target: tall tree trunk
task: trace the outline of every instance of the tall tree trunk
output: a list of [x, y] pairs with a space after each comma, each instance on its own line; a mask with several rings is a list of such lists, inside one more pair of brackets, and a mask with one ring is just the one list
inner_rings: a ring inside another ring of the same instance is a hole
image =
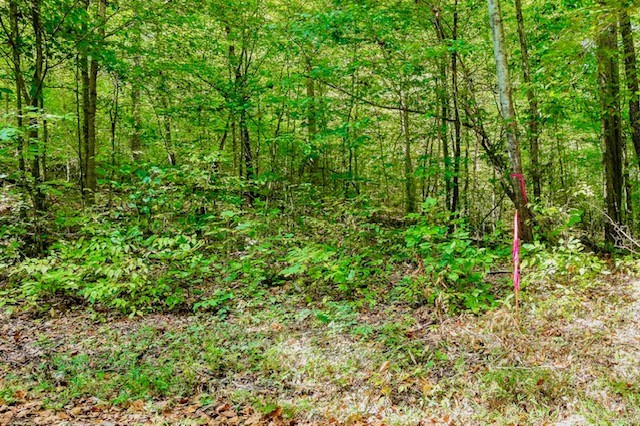
[[[247, 72], [249, 68], [249, 61], [247, 48], [243, 46], [239, 55], [236, 52], [235, 45], [231, 42], [228, 49], [228, 58], [234, 86], [234, 90], [233, 94], [235, 107], [238, 111], [238, 129], [243, 162], [244, 162], [245, 173], [244, 177], [248, 182], [255, 178], [254, 162], [248, 125], [248, 109], [250, 98], [247, 85]], [[252, 206], [255, 196], [254, 190], [250, 187], [246, 194], [248, 203]], [[231, 27], [226, 27], [227, 36], [230, 38], [231, 32]], [[242, 162], [240, 162], [240, 169], [242, 169]], [[248, 185], [253, 185], [250, 181]], [[242, 171], [240, 175], [242, 178]]]
[[164, 115], [162, 121], [164, 129], [165, 141], [165, 147], [167, 154], [168, 161], [171, 166], [175, 166], [177, 164], [177, 160], [175, 151], [173, 147], [173, 141], [172, 124], [171, 117], [167, 115]]
[[[438, 130], [438, 134], [441, 144], [443, 156], [445, 191], [445, 205], [448, 210], [451, 210], [452, 200], [452, 187], [451, 172], [450, 168], [451, 164], [451, 159], [449, 154], [448, 131], [448, 123], [449, 119], [448, 114], [449, 100], [447, 90], [447, 69], [446, 56], [440, 59], [439, 70], [439, 76], [436, 80], [436, 89], [439, 102], [438, 117], [439, 123]], [[437, 37], [443, 48], [446, 48], [446, 37], [441, 16], [442, 12], [440, 8], [433, 6], [432, 10], [434, 17], [434, 24]]]
[[[84, 181], [82, 186], [84, 203], [89, 206], [95, 203], [95, 198], [97, 187], [95, 155], [96, 157], [96, 122], [97, 100], [97, 82], [99, 65], [95, 54], [90, 55], [86, 48], [81, 53], [81, 64], [83, 99], [83, 134], [84, 138], [83, 143], [83, 156], [84, 168], [83, 179]], [[98, 33], [103, 39], [105, 34], [104, 23], [106, 16], [106, 0], [97, 0], [97, 7]], [[92, 1], [86, 0], [85, 6], [88, 10]], [[96, 48], [94, 45], [93, 49], [95, 52]], [[86, 25], [83, 29], [86, 31]]]
[[250, 180], [254, 178], [254, 170], [253, 155], [251, 145], [250, 135], [248, 127], [248, 119], [246, 110], [243, 108], [240, 113], [239, 122], [240, 134], [242, 145], [243, 154], [245, 170], [245, 179]]
[[526, 204], [525, 197], [521, 190], [518, 176], [522, 176], [522, 169], [521, 156], [517, 134], [517, 124], [513, 104], [508, 66], [508, 61], [501, 15], [499, 0], [488, 0], [490, 22], [493, 34], [494, 55], [496, 63], [501, 114], [504, 121], [507, 146], [511, 166], [512, 178], [512, 185], [515, 197], [515, 205], [518, 212], [521, 238], [528, 242], [533, 240], [533, 235], [530, 212]]
[[[22, 76], [20, 42], [18, 10], [16, 0], [11, 0], [9, 4], [11, 41], [10, 41], [12, 53], [13, 69], [15, 81], [16, 95], [16, 122], [18, 129], [23, 129], [23, 118], [24, 113], [23, 106], [24, 81]], [[25, 177], [26, 169], [24, 151], [24, 139], [20, 133], [17, 139], [17, 150], [21, 184], [26, 185]]]
[[617, 34], [617, 23], [606, 17], [606, 27], [598, 31], [596, 53], [598, 65], [598, 74], [601, 108], [601, 122], [602, 132], [606, 211], [608, 218], [605, 225], [605, 240], [610, 243], [615, 243], [617, 234], [616, 229], [622, 222], [622, 200], [623, 178], [622, 168], [623, 158], [623, 143], [620, 122], [619, 76]]
[[401, 114], [400, 118], [404, 144], [403, 150], [404, 156], [405, 191], [405, 207], [407, 213], [412, 213], [416, 211], [415, 194], [415, 182], [411, 152], [411, 139], [409, 123], [409, 115], [406, 103], [406, 99], [401, 99]]
[[494, 170], [499, 178], [500, 185], [510, 199], [515, 205], [516, 201], [515, 194], [509, 178], [509, 168], [506, 158], [499, 150], [501, 144], [497, 143], [492, 143], [484, 125], [482, 117], [485, 115], [482, 109], [478, 107], [479, 104], [475, 96], [476, 88], [469, 70], [465, 65], [461, 57], [458, 57], [459, 61], [459, 65], [466, 83], [466, 94], [468, 98], [463, 104], [466, 117], [467, 117], [479, 143], [485, 153]]
[[140, 99], [140, 88], [138, 83], [134, 81], [132, 84], [131, 93], [132, 109], [133, 131], [131, 136], [130, 145], [132, 156], [134, 162], [139, 162], [142, 154], [141, 135]]
[[40, 12], [40, 0], [32, 0], [31, 6], [32, 22], [32, 26], [34, 33], [36, 54], [34, 68], [29, 97], [32, 115], [30, 119], [29, 141], [30, 149], [33, 154], [31, 172], [34, 180], [33, 197], [35, 210], [40, 211], [44, 209], [44, 195], [41, 189], [42, 178], [41, 163], [41, 144], [39, 138], [39, 129], [40, 125], [39, 114], [43, 105], [42, 89], [44, 74], [43, 39]]
[[[84, 148], [85, 132], [83, 120], [84, 115], [80, 108], [84, 106], [84, 56], [81, 52], [76, 54], [75, 61], [75, 85], [74, 89], [75, 95], [76, 130], [77, 142], [78, 164], [78, 182], [80, 186], [80, 191], [83, 201], [84, 199], [84, 174], [85, 170], [84, 153]], [[82, 86], [80, 83], [82, 80]]]
[[88, 156], [90, 151], [89, 147], [90, 141], [90, 120], [89, 118], [91, 109], [90, 106], [90, 77], [88, 53], [85, 49], [81, 53], [79, 62], [82, 85], [82, 114], [83, 118], [82, 123], [82, 148], [80, 152], [81, 166], [81, 186], [83, 202], [90, 205], [93, 197], [91, 190], [88, 186], [89, 162]]
[[[461, 155], [461, 124], [458, 103], [459, 90], [458, 86], [457, 63], [457, 52], [454, 45], [451, 55], [451, 78], [453, 94], [454, 130], [454, 136], [453, 153], [454, 157], [453, 166], [452, 189], [450, 211], [454, 213], [458, 211], [459, 197], [459, 182]], [[458, 29], [458, 1], [455, 0], [454, 5], [453, 20], [452, 39], [455, 43], [457, 39]]]
[[306, 71], [307, 75], [306, 80], [307, 110], [307, 134], [310, 153], [309, 164], [310, 162], [310, 170], [313, 179], [316, 179], [319, 171], [320, 155], [317, 149], [316, 143], [317, 131], [316, 100], [315, 79], [310, 76], [312, 68], [309, 58], [307, 60]]
[[[137, 77], [131, 80], [131, 93], [133, 129], [130, 141], [130, 147], [133, 160], [135, 163], [139, 162], [142, 154], [141, 137], [140, 97], [141, 95], [140, 85]], [[141, 34], [139, 29], [135, 29], [134, 40], [134, 48], [136, 51], [134, 58], [134, 67], [137, 72], [140, 68], [140, 55], [138, 54], [141, 43]]]
[[[41, 153], [42, 178], [45, 182], [49, 180], [49, 173], [47, 167], [47, 153], [49, 137], [49, 131], [48, 122], [45, 115], [42, 119], [42, 128]], [[44, 114], [44, 100], [42, 96], [40, 105], [40, 109]]]
[[110, 127], [111, 156], [111, 177], [115, 168], [116, 160], [116, 151], [117, 153], [116, 141], [117, 125], [119, 117], [119, 102], [120, 86], [120, 82], [119, 78], [115, 75], [114, 80], [113, 97], [111, 107], [109, 111]]
[[521, 0], [515, 0], [516, 14], [519, 41], [521, 50], [521, 62], [524, 82], [526, 90], [526, 94], [529, 106], [528, 129], [527, 133], [530, 146], [530, 156], [535, 200], [539, 200], [541, 193], [541, 181], [539, 161], [539, 111], [536, 93], [532, 84], [528, 47], [524, 25]]
[[640, 90], [638, 80], [638, 74], [636, 56], [631, 24], [629, 15], [624, 5], [619, 11], [620, 28], [623, 42], [626, 82], [629, 93], [629, 117], [631, 128], [631, 138], [638, 162], [640, 165]]
[[629, 151], [626, 146], [626, 141], [622, 140], [625, 144], [623, 151], [623, 157], [624, 161], [623, 166], [623, 177], [625, 193], [625, 197], [626, 211], [624, 212], [623, 219], [628, 226], [633, 229], [634, 219], [633, 196], [633, 192], [632, 183], [630, 178], [629, 155]]

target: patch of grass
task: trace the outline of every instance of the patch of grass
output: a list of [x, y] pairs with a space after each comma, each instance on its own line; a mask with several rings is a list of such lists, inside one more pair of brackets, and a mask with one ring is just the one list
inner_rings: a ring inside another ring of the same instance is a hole
[[640, 385], [637, 381], [615, 380], [611, 380], [608, 387], [614, 394], [618, 395], [622, 398], [629, 404], [633, 406], [640, 410]]
[[562, 406], [566, 400], [573, 395], [574, 391], [567, 376], [561, 372], [544, 368], [520, 368], [514, 367], [489, 370], [482, 375], [480, 379], [483, 386], [482, 391], [482, 396], [491, 410], [502, 411], [509, 405], [514, 405], [528, 412], [535, 410], [546, 409], [550, 411]]
[[19, 377], [13, 374], [9, 374], [5, 380], [0, 379], [0, 405], [4, 404], [8, 405], [12, 404], [18, 400], [21, 393], [25, 392], [25, 387], [23, 384], [22, 387], [18, 381]]

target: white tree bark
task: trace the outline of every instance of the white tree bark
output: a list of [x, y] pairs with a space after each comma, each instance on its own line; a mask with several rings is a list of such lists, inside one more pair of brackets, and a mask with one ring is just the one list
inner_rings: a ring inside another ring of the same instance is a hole
[[[521, 175], [522, 171], [521, 155], [517, 135], [517, 124], [513, 104], [511, 86], [508, 67], [508, 58], [504, 38], [504, 32], [499, 0], [488, 0], [489, 15], [493, 38], [494, 53], [497, 71], [499, 100], [501, 113], [504, 122], [508, 155], [510, 160], [512, 174]], [[530, 220], [531, 216], [526, 204], [525, 198], [520, 187], [519, 177], [512, 177], [512, 183], [515, 196], [515, 203], [520, 220], [521, 237], [525, 241], [531, 241], [533, 238]]]

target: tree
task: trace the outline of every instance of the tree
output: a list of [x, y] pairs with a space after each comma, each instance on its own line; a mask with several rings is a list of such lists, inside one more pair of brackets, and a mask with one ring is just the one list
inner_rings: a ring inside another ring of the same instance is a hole
[[610, 243], [615, 243], [617, 238], [617, 228], [622, 224], [623, 148], [624, 144], [621, 131], [621, 124], [618, 53], [617, 24], [611, 13], [605, 13], [602, 20], [604, 27], [598, 29], [596, 54], [598, 65], [598, 74], [601, 120], [601, 126], [605, 188], [605, 199], [607, 219], [605, 226], [605, 239]]
[[[13, 65], [13, 76], [15, 83], [16, 107], [16, 124], [22, 133], [18, 135], [17, 153], [19, 160], [19, 167], [23, 189], [29, 193], [36, 214], [44, 209], [44, 195], [41, 187], [45, 173], [43, 169], [43, 145], [40, 139], [40, 115], [44, 106], [43, 97], [43, 88], [47, 70], [45, 66], [45, 47], [44, 42], [40, 0], [30, 0], [21, 8], [17, 0], [10, 0], [9, 5], [9, 23], [8, 28], [4, 21], [0, 21], [11, 49], [11, 57]], [[33, 34], [33, 41], [27, 45], [23, 27], [30, 27]], [[32, 160], [29, 174], [32, 182], [28, 182], [26, 163], [28, 159]], [[23, 22], [25, 15], [30, 18], [28, 25]], [[24, 134], [28, 139], [25, 151]], [[28, 126], [25, 127], [25, 117], [28, 117]]]
[[539, 109], [538, 102], [531, 76], [531, 68], [529, 56], [529, 51], [523, 17], [521, 0], [515, 0], [518, 36], [520, 45], [521, 55], [521, 65], [527, 100], [529, 105], [528, 118], [528, 128], [527, 135], [529, 140], [533, 187], [536, 200], [539, 200], [541, 195], [541, 181], [539, 159]]
[[640, 164], [640, 89], [638, 81], [638, 73], [635, 48], [633, 37], [632, 27], [628, 11], [628, 5], [624, 3], [619, 11], [619, 23], [622, 37], [622, 41], [624, 52], [624, 59], [626, 82], [629, 93], [629, 119], [631, 130], [631, 138], [636, 154], [638, 163]]
[[515, 195], [515, 205], [519, 216], [521, 237], [523, 241], [533, 241], [531, 217], [524, 195], [520, 187], [520, 180], [523, 175], [521, 156], [517, 134], [517, 125], [511, 91], [511, 84], [509, 74], [507, 52], [504, 37], [504, 32], [499, 0], [488, 0], [490, 21], [493, 37], [494, 54], [496, 63], [498, 82], [498, 90], [502, 117], [504, 121], [507, 148], [511, 166], [513, 191]]

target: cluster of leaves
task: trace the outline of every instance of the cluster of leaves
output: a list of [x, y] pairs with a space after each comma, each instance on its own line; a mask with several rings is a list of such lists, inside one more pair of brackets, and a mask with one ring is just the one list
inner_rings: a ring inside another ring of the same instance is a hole
[[183, 303], [186, 297], [185, 292], [194, 285], [215, 273], [216, 268], [215, 257], [206, 256], [199, 251], [203, 244], [193, 235], [160, 236], [153, 234], [146, 238], [138, 227], [123, 228], [103, 218], [87, 216], [74, 241], [60, 241], [52, 246], [44, 258], [27, 258], [12, 269], [10, 276], [18, 285], [20, 296], [31, 302], [37, 302], [45, 296], [59, 295], [80, 297], [92, 303], [100, 303], [134, 313], [141, 307], [159, 306], [171, 309]]
[[424, 296], [430, 303], [438, 299], [446, 299], [452, 307], [461, 306], [476, 313], [491, 307], [495, 300], [490, 286], [485, 280], [486, 273], [498, 257], [496, 253], [480, 247], [473, 241], [464, 221], [450, 217], [449, 213], [436, 210], [436, 199], [427, 199], [422, 205], [423, 213], [410, 215], [417, 222], [405, 231], [406, 246], [418, 261], [422, 273], [417, 278], [405, 279], [405, 288], [411, 294]]
[[607, 263], [601, 258], [586, 249], [581, 241], [573, 237], [566, 239], [560, 239], [557, 245], [549, 247], [540, 242], [523, 245], [524, 254], [521, 266], [526, 278], [526, 282], [541, 281], [551, 278], [555, 280], [561, 279], [565, 281], [578, 280], [587, 282], [592, 280], [597, 274], [610, 274]]

